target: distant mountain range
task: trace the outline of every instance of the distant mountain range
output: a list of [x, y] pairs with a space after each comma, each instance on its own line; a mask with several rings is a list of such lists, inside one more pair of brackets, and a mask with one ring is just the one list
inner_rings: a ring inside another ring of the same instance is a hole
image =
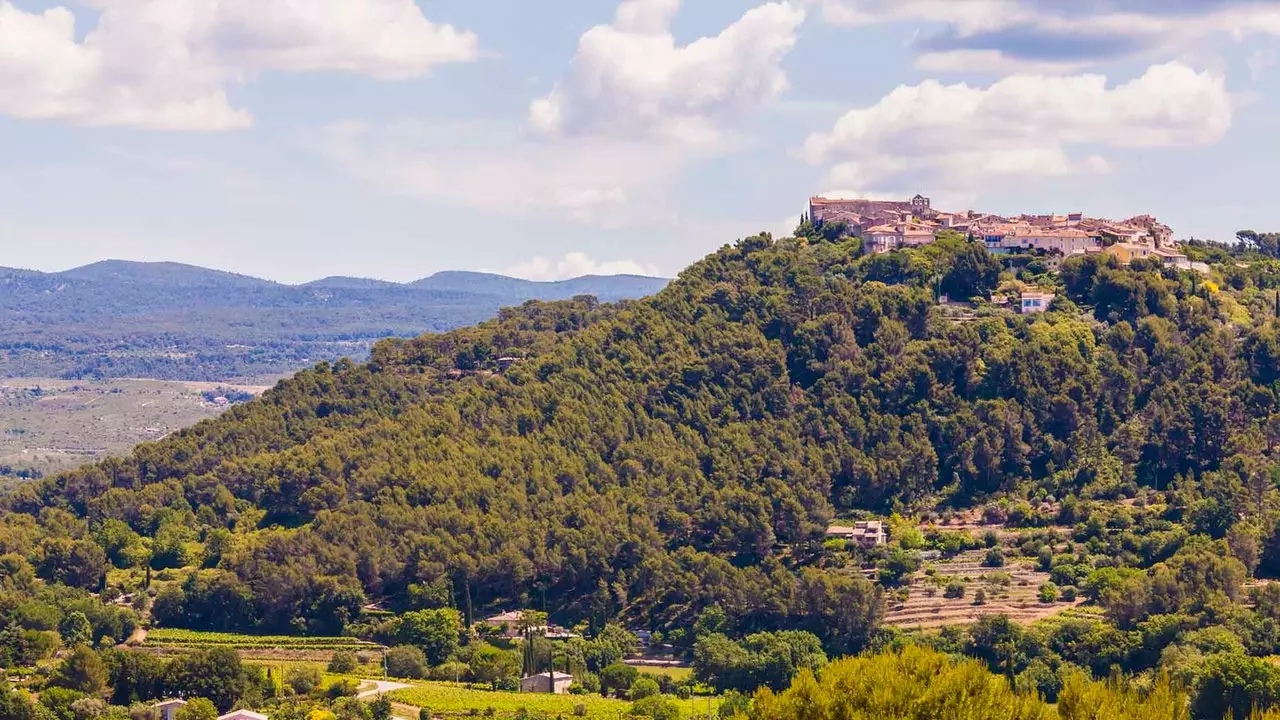
[[559, 300], [593, 294], [601, 303], [644, 297], [664, 288], [668, 279], [637, 276], [588, 276], [557, 282], [536, 282], [487, 273], [447, 271], [407, 284], [350, 277], [331, 277], [300, 285], [289, 285], [232, 273], [176, 263], [144, 263], [110, 260], [56, 273], [0, 268], [0, 377], [29, 376], [75, 378], [132, 377], [217, 381], [265, 377], [293, 371], [315, 362], [347, 356], [361, 359], [377, 339], [445, 331], [493, 317], [500, 308], [535, 300]]

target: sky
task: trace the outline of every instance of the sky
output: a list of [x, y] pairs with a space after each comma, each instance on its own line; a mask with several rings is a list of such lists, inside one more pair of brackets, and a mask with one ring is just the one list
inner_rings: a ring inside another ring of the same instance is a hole
[[193, 263], [293, 283], [339, 274], [407, 281], [450, 269], [495, 271], [542, 281], [588, 274], [642, 273], [666, 276], [746, 234], [792, 230], [811, 195], [893, 198], [925, 193], [940, 209], [1006, 213], [1078, 211], [1113, 219], [1151, 212], [1186, 237], [1228, 240], [1240, 229], [1277, 230], [1271, 180], [1280, 153], [1280, 0], [378, 0], [0, 0], [0, 265], [56, 271], [107, 258]]

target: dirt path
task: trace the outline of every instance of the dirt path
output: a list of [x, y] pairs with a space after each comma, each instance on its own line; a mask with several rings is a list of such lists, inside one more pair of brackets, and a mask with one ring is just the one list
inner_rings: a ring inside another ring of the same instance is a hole
[[[386, 693], [405, 688], [412, 687], [408, 684], [381, 680], [369, 680], [375, 687], [361, 691], [355, 696], [359, 699], [369, 700]], [[393, 719], [398, 720], [418, 720], [418, 708], [393, 702]]]
[[397, 690], [411, 687], [409, 684], [382, 680], [369, 680], [375, 687], [359, 692], [356, 697], [360, 699], [368, 699]]
[[148, 634], [148, 629], [140, 624], [139, 624], [125, 642], [126, 645], [133, 646], [141, 646], [145, 641]]

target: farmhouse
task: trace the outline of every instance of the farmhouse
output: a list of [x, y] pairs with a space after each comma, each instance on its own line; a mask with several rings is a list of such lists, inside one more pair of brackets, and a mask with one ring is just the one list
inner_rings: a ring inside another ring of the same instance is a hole
[[887, 544], [887, 534], [881, 521], [858, 521], [852, 526], [831, 526], [826, 533], [828, 538], [842, 539], [856, 542], [862, 547], [873, 547]]
[[187, 704], [186, 700], [178, 699], [170, 699], [155, 703], [152, 707], [159, 715], [160, 720], [173, 720], [178, 710]]
[[267, 716], [259, 713], [247, 710], [237, 710], [218, 717], [217, 720], [270, 720]]
[[488, 618], [484, 622], [499, 629], [503, 637], [510, 638], [519, 638], [525, 630], [531, 630], [537, 633], [546, 633], [551, 629], [546, 626], [525, 627], [525, 612], [521, 610], [508, 611]]
[[539, 673], [539, 674], [527, 676], [521, 679], [521, 691], [530, 693], [561, 694], [567, 694], [573, 682], [573, 675], [561, 673]]

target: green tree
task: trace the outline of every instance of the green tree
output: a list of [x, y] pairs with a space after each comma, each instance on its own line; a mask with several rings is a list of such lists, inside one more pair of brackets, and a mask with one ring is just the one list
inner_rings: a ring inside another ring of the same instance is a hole
[[12, 689], [6, 681], [0, 680], [0, 717], [10, 720], [39, 720], [37, 710], [29, 695], [24, 691]]
[[331, 657], [328, 667], [328, 672], [336, 674], [349, 674], [354, 672], [358, 669], [359, 665], [358, 659], [354, 653], [347, 651], [337, 651]]
[[1265, 660], [1239, 655], [1217, 655], [1206, 660], [1201, 676], [1199, 691], [1196, 695], [1192, 708], [1195, 718], [1214, 719], [1228, 717], [1237, 720], [1246, 720], [1254, 709], [1266, 710], [1276, 705], [1280, 698], [1280, 669]]
[[426, 656], [419, 647], [411, 645], [403, 645], [389, 649], [386, 653], [386, 666], [388, 675], [392, 677], [418, 679], [425, 677], [428, 668]]
[[639, 676], [631, 685], [627, 694], [628, 698], [633, 701], [637, 701], [652, 696], [662, 694], [657, 681], [651, 678], [643, 676]]
[[459, 637], [462, 631], [462, 619], [460, 614], [452, 608], [442, 608], [405, 613], [402, 617], [398, 635], [402, 643], [414, 645], [422, 649], [430, 666], [446, 662], [459, 648]]
[[305, 695], [321, 685], [322, 679], [320, 671], [317, 667], [308, 665], [296, 665], [288, 668], [285, 673], [284, 681], [296, 694]]
[[519, 681], [521, 661], [520, 656], [515, 652], [501, 649], [485, 643], [481, 643], [473, 649], [469, 663], [472, 675], [476, 681], [490, 685], [494, 689], [505, 686], [510, 686]]
[[672, 698], [662, 695], [652, 695], [641, 699], [635, 702], [629, 712], [630, 716], [652, 718], [652, 720], [677, 720], [681, 717], [679, 704]]
[[611, 695], [622, 696], [629, 690], [638, 677], [639, 673], [635, 668], [618, 662], [603, 668], [599, 674], [601, 683], [600, 693], [606, 697]]
[[1059, 591], [1057, 585], [1052, 582], [1046, 582], [1039, 587], [1038, 596], [1041, 603], [1053, 603], [1057, 601], [1059, 596]]
[[220, 712], [229, 711], [248, 689], [249, 683], [238, 653], [231, 648], [212, 648], [193, 651], [176, 658], [169, 664], [166, 675], [166, 688], [184, 697], [202, 697], [211, 701]]
[[191, 699], [175, 713], [175, 720], [216, 720], [218, 716], [218, 710], [211, 700], [201, 697], [196, 697]]
[[61, 625], [60, 630], [64, 643], [69, 646], [93, 644], [93, 626], [83, 612], [75, 611], [67, 615]]
[[370, 703], [370, 710], [371, 720], [391, 720], [392, 716], [392, 705], [390, 699], [383, 694], [379, 694], [377, 698]]
[[78, 645], [59, 666], [53, 678], [56, 685], [90, 695], [97, 695], [105, 690], [109, 676], [106, 667], [97, 653], [85, 645]]

